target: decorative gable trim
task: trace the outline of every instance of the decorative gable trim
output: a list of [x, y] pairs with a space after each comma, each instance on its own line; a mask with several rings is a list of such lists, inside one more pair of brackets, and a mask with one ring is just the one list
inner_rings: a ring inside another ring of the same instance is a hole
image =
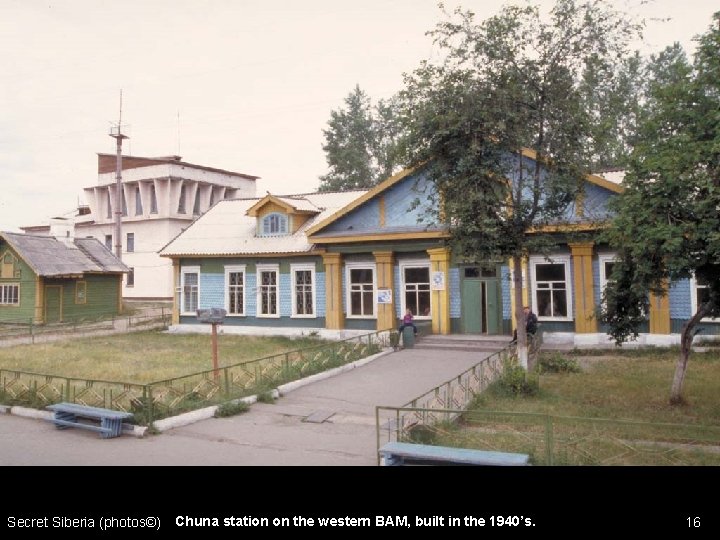
[[364, 194], [319, 223], [309, 228], [306, 233], [309, 237], [352, 211], [373, 198], [396, 184], [408, 176], [418, 171], [424, 164], [424, 163], [415, 167], [407, 168], [380, 183]]

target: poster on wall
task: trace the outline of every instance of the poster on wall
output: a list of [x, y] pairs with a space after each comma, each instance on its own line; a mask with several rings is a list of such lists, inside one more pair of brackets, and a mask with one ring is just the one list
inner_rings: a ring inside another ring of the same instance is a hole
[[432, 290], [445, 290], [445, 273], [441, 271], [432, 272], [431, 280], [432, 286]]
[[392, 293], [391, 289], [387, 288], [379, 288], [377, 291], [377, 304], [392, 304]]

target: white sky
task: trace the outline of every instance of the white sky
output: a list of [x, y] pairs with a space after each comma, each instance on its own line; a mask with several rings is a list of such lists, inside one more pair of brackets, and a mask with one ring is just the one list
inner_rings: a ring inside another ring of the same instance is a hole
[[[388, 97], [401, 88], [402, 76], [434, 53], [431, 40], [423, 34], [442, 17], [436, 0], [125, 0], [115, 2], [92, 0], [0, 0], [0, 230], [16, 230], [20, 226], [42, 223], [75, 207], [84, 187], [97, 183], [97, 152], [115, 153], [115, 143], [107, 132], [118, 117], [119, 90], [123, 88], [123, 124], [127, 124], [124, 154], [147, 156], [181, 155], [184, 161], [260, 176], [257, 193], [314, 191], [326, 169], [322, 132], [333, 109], [339, 108], [356, 83], [375, 100]], [[650, 21], [643, 50], [657, 51], [676, 40], [691, 50], [693, 36], [706, 31], [717, 3], [713, 0], [607, 0], [646, 18], [672, 18], [669, 22]], [[459, 3], [482, 18], [495, 13], [505, 0], [465, 0]], [[452, 9], [459, 2], [450, 0], [445, 4]]]

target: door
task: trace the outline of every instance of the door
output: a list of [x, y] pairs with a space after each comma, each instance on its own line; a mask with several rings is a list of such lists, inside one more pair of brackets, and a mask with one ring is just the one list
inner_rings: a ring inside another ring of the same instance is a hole
[[45, 323], [56, 323], [62, 321], [62, 286], [56, 285], [47, 285], [45, 288], [45, 304], [44, 308], [45, 316]]
[[478, 279], [469, 279], [465, 278], [462, 282], [461, 304], [462, 328], [463, 333], [474, 334], [482, 333], [482, 298], [481, 281]]
[[464, 267], [462, 271], [461, 301], [462, 333], [475, 334], [485, 333], [490, 334], [499, 334], [501, 330], [501, 311], [500, 286], [496, 268], [488, 269], [477, 267]]

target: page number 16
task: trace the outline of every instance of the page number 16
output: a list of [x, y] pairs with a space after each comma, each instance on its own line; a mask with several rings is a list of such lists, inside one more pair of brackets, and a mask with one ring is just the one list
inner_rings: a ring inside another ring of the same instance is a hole
[[700, 517], [687, 517], [688, 527], [695, 528], [699, 528], [700, 526]]

